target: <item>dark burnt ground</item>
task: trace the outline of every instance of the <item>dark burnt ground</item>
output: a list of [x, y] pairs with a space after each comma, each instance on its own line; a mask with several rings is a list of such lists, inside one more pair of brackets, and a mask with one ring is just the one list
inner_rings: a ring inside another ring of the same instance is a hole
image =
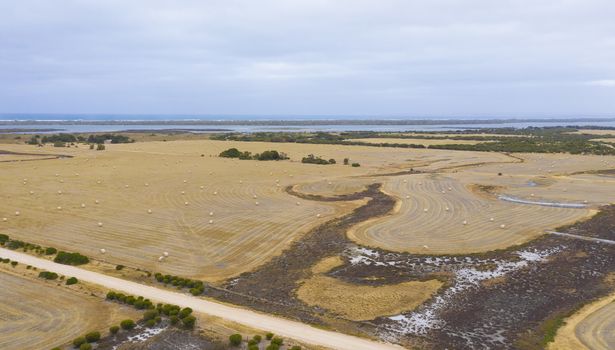
[[[101, 350], [109, 350], [113, 349], [124, 350], [154, 350], [185, 349], [220, 350], [229, 349], [226, 344], [209, 338], [209, 337], [194, 332], [173, 327], [168, 327], [160, 333], [146, 340], [135, 342], [128, 341], [128, 336], [121, 336], [127, 332], [122, 331], [115, 336], [110, 335], [102, 339], [96, 349]], [[130, 334], [138, 334], [140, 330], [138, 329], [127, 333]]]
[[[380, 191], [380, 184], [371, 184], [363, 192], [328, 199], [318, 196], [319, 200], [352, 200], [367, 197], [371, 198], [366, 204], [356, 209], [351, 213], [327, 222], [317, 227], [294, 243], [277, 257], [253, 271], [241, 274], [240, 276], [225, 283], [222, 288], [207, 288], [206, 293], [222, 300], [237, 304], [248, 305], [255, 309], [296, 318], [305, 322], [321, 324], [324, 310], [306, 305], [297, 299], [294, 294], [298, 282], [311, 276], [311, 267], [324, 258], [342, 254], [351, 244], [345, 233], [351, 226], [366, 220], [387, 214], [394, 206], [395, 200]], [[313, 198], [313, 196], [298, 195], [303, 198]]]
[[559, 228], [558, 231], [573, 234], [611, 240], [615, 240], [615, 228], [612, 222], [614, 216], [615, 218], [615, 205], [601, 207], [601, 211], [590, 220], [583, 222]]

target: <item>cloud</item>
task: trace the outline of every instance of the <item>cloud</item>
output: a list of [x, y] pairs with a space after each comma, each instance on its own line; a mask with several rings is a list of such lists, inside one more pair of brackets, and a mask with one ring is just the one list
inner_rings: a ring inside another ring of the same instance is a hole
[[606, 79], [604, 80], [595, 80], [587, 82], [587, 85], [605, 87], [615, 87], [615, 79]]
[[504, 0], [500, 1], [480, 0], [325, 0], [251, 1], [247, 0], [201, 1], [196, 0], [72, 1], [21, 0], [0, 2], [0, 112], [192, 113], [200, 114], [299, 114], [510, 115], [608, 114], [615, 112], [615, 100], [606, 93], [596, 93], [595, 86], [611, 86], [609, 81], [595, 78], [615, 76], [615, 24], [610, 15], [615, 9], [613, 0]]

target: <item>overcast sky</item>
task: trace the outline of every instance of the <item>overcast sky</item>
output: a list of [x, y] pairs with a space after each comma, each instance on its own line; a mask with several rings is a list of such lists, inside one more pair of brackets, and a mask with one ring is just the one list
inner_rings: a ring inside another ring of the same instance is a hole
[[111, 0], [85, 1], [49, 0], [0, 0], [0, 112], [95, 113], [321, 115], [469, 116], [615, 116], [615, 0], [281, 0], [209, 1]]

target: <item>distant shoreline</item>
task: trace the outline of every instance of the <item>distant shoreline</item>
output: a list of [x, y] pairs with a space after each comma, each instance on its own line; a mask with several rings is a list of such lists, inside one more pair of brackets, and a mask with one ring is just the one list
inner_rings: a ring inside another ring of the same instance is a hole
[[546, 119], [542, 118], [520, 119], [506, 119], [346, 119], [323, 119], [301, 120], [199, 120], [192, 119], [174, 120], [14, 120], [0, 120], [0, 126], [49, 125], [149, 125], [157, 126], [172, 125], [183, 125], [192, 126], [196, 125], [237, 126], [299, 126], [322, 125], [433, 125], [463, 125], [484, 124], [493, 125], [515, 123], [562, 123], [566, 125], [571, 125], [581, 123], [606, 122], [615, 122], [615, 118], [566, 118]]

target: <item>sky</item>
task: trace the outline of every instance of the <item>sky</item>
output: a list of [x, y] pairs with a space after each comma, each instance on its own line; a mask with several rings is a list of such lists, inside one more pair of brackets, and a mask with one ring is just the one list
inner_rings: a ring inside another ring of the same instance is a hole
[[336, 115], [433, 117], [438, 116], [574, 117], [583, 116], [615, 116], [615, 0], [282, 0], [172, 0], [52, 0], [0, 0], [0, 113], [59, 113], [251, 115]]

